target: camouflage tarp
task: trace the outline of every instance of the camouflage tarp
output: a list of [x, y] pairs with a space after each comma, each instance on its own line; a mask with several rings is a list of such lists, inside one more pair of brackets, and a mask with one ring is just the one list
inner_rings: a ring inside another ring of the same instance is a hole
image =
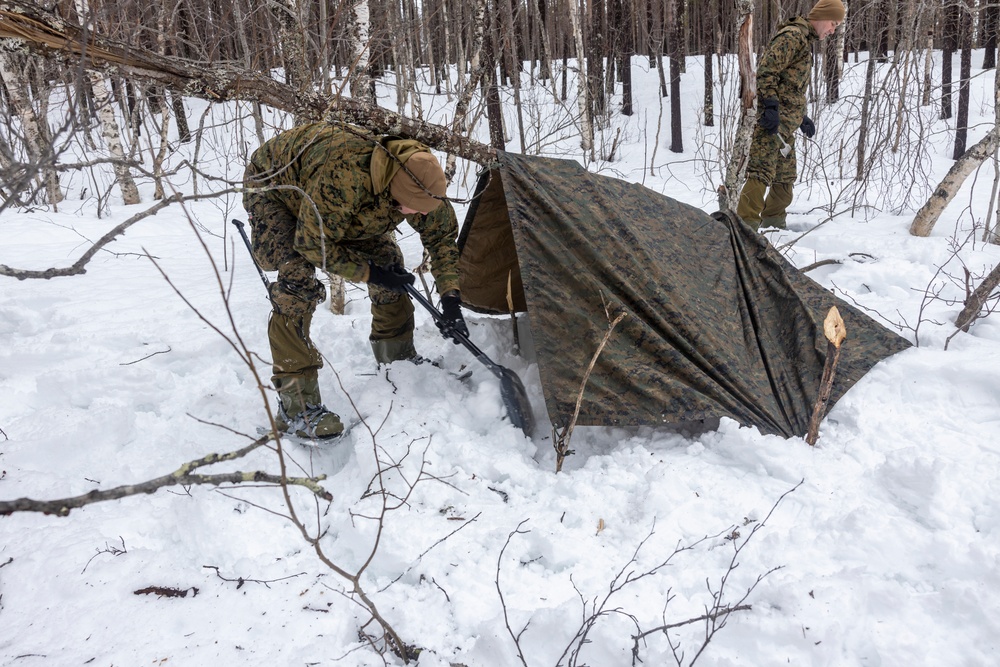
[[501, 153], [498, 166], [483, 175], [459, 237], [462, 300], [484, 312], [507, 312], [508, 279], [516, 311], [527, 310], [548, 414], [555, 426], [569, 424], [586, 370], [613, 317], [626, 312], [598, 359], [587, 384], [577, 425], [632, 425], [688, 422], [726, 416], [767, 433], [804, 436], [818, 391], [828, 347], [822, 325], [830, 306], [838, 306], [847, 330], [829, 407], [878, 361], [908, 347], [909, 343], [824, 289], [784, 260], [764, 239], [733, 215], [712, 215], [635, 184], [588, 173], [577, 162]]

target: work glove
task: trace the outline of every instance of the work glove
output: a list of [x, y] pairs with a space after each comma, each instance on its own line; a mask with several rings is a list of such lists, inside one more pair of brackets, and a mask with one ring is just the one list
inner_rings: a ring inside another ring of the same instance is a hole
[[450, 338], [456, 345], [461, 341], [453, 334], [460, 334], [468, 339], [469, 331], [461, 311], [461, 299], [458, 292], [450, 291], [442, 296], [441, 303], [442, 319], [436, 323], [441, 332], [445, 337]]
[[379, 286], [395, 293], [406, 293], [406, 285], [412, 285], [415, 281], [415, 277], [401, 266], [397, 265], [386, 267], [381, 267], [369, 261], [369, 274], [368, 283]]
[[762, 101], [764, 109], [758, 124], [771, 135], [777, 134], [780, 122], [779, 104], [777, 99], [773, 98], [767, 98]]
[[812, 138], [815, 134], [816, 130], [814, 122], [805, 114], [799, 128], [802, 132], [807, 138]]

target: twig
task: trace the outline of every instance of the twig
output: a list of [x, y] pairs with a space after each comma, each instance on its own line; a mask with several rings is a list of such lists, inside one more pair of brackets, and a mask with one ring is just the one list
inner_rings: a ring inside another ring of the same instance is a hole
[[507, 631], [514, 643], [520, 662], [524, 667], [528, 667], [520, 642], [520, 638], [527, 629], [530, 624], [530, 618], [520, 632], [515, 634], [511, 626], [506, 603], [504, 598], [500, 581], [501, 565], [504, 554], [514, 535], [526, 534], [531, 531], [521, 529], [529, 521], [526, 519], [521, 521], [515, 529], [509, 533], [504, 545], [498, 557], [496, 569], [495, 586], [499, 596], [505, 624]]
[[605, 303], [605, 311], [608, 316], [610, 323], [609, 327], [593, 355], [581, 383], [573, 414], [568, 424], [558, 436], [553, 438], [553, 445], [556, 452], [556, 473], [560, 472], [565, 458], [573, 452], [569, 447], [573, 431], [575, 427], [582, 404], [583, 397], [586, 385], [600, 355], [610, 338], [615, 328], [626, 315], [625, 311], [620, 312], [614, 320], [610, 321], [610, 314]]
[[723, 615], [727, 615], [739, 611], [747, 611], [752, 610], [752, 605], [745, 604], [732, 607], [727, 607], [704, 614], [700, 616], [677, 622], [659, 626], [642, 632], [640, 634], [633, 636], [635, 643], [633, 649], [633, 655], [637, 655], [638, 651], [638, 642], [652, 634], [680, 627], [701, 621], [708, 620], [714, 620]]
[[269, 584], [297, 577], [307, 573], [303, 572], [270, 580], [263, 580], [240, 577], [235, 579], [224, 577], [220, 572], [217, 566], [203, 565], [203, 569], [209, 569], [214, 570], [218, 578], [227, 582], [237, 582], [237, 591], [246, 583], [256, 583], [261, 584], [270, 589]]
[[466, 521], [449, 533], [435, 542], [421, 553], [410, 566], [382, 588], [377, 591], [382, 593], [411, 571], [421, 560], [429, 552], [450, 538], [455, 534], [477, 520], [481, 516], [482, 511], [472, 518]]
[[119, 536], [122, 545], [121, 549], [110, 546], [106, 542], [105, 549], [98, 549], [96, 553], [89, 560], [81, 572], [82, 575], [89, 566], [93, 559], [100, 555], [102, 553], [108, 553], [116, 557], [125, 553], [127, 553], [127, 550], [123, 537]]
[[[125, 366], [135, 364], [157, 355], [171, 352], [172, 348], [168, 345], [166, 350], [157, 351], [143, 357], [139, 359], [129, 362], [120, 363], [119, 366]], [[143, 255], [144, 257], [147, 255]]]

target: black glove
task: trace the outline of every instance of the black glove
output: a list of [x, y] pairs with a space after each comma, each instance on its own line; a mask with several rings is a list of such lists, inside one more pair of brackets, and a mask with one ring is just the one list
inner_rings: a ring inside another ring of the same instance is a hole
[[802, 132], [807, 138], [811, 138], [815, 135], [816, 129], [814, 122], [807, 116], [804, 116], [799, 128]]
[[451, 291], [442, 296], [441, 302], [442, 320], [436, 323], [438, 327], [444, 336], [452, 339], [455, 344], [459, 344], [459, 340], [453, 334], [460, 334], [468, 338], [469, 331], [461, 311], [461, 299], [458, 293]]
[[762, 101], [764, 109], [758, 124], [771, 135], [777, 134], [780, 122], [779, 104], [777, 99], [773, 98], [767, 98]]
[[370, 274], [367, 282], [397, 293], [406, 293], [405, 286], [414, 284], [415, 280], [414, 276], [398, 265], [386, 267], [381, 267], [369, 261]]

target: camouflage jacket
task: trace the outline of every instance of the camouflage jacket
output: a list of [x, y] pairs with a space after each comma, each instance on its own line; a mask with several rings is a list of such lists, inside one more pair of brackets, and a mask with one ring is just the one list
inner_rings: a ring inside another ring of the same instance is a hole
[[[351, 259], [346, 247], [353, 241], [371, 240], [396, 229], [406, 219], [417, 232], [431, 259], [432, 270], [439, 293], [458, 288], [457, 218], [451, 203], [445, 202], [430, 214], [405, 216], [397, 209], [389, 192], [386, 174], [372, 174], [372, 155], [378, 138], [358, 128], [345, 129], [342, 125], [322, 122], [298, 126], [282, 133], [260, 146], [251, 157], [252, 168], [269, 196], [283, 205], [298, 219], [293, 249], [315, 265], [355, 282], [365, 279], [368, 267]], [[383, 185], [381, 191], [374, 192], [373, 180]]]
[[782, 126], [788, 125], [793, 129], [800, 125], [806, 109], [806, 92], [812, 65], [812, 44], [820, 38], [808, 20], [801, 17], [795, 17], [781, 25], [765, 50], [759, 64], [756, 77], [759, 100], [774, 98], [778, 100]]

